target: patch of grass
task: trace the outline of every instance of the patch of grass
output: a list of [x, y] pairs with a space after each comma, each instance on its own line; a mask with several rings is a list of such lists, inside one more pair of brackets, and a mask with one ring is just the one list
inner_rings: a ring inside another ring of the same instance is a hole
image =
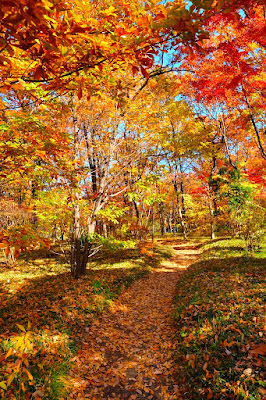
[[266, 239], [261, 243], [260, 247], [254, 250], [247, 248], [246, 241], [242, 239], [236, 238], [221, 238], [215, 240], [209, 241], [205, 243], [201, 246], [202, 252], [202, 259], [218, 258], [221, 259], [231, 257], [236, 257], [251, 256], [257, 258], [266, 258]]
[[178, 284], [175, 302], [175, 321], [177, 328], [177, 364], [181, 366], [178, 375], [179, 384], [183, 387], [184, 399], [262, 399], [266, 394], [264, 367], [266, 360], [265, 295], [265, 273], [266, 261], [264, 249], [255, 254], [247, 255], [242, 241], [227, 239], [203, 246], [203, 252], [201, 260], [190, 267], [184, 274]]
[[174, 256], [174, 251], [172, 247], [170, 246], [169, 245], [156, 243], [155, 248], [159, 258], [164, 259], [169, 259]]
[[65, 385], [70, 368], [69, 358], [65, 358], [64, 362], [57, 365], [57, 368], [53, 368], [53, 369], [49, 378], [50, 381], [49, 392], [46, 397], [47, 400], [52, 400], [67, 397], [67, 389]]

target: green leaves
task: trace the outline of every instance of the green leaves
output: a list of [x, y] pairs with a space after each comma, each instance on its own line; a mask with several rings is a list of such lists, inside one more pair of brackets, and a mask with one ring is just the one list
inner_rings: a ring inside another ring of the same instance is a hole
[[99, 211], [98, 215], [105, 219], [105, 220], [115, 223], [113, 224], [118, 224], [119, 222], [119, 218], [121, 217], [128, 211], [129, 207], [125, 207], [121, 208], [117, 207], [116, 204], [112, 203], [114, 204], [111, 203], [101, 210]]
[[16, 324], [19, 329], [25, 333], [26, 333], [26, 329], [24, 328], [25, 327], [19, 324]]
[[6, 390], [7, 390], [7, 386], [6, 382], [2, 381], [1, 383], [0, 381], [0, 388]]

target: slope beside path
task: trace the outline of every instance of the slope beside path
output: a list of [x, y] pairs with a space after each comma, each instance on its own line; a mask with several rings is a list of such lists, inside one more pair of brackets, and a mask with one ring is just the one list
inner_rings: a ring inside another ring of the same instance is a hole
[[196, 244], [178, 243], [173, 245], [175, 253], [171, 260], [164, 263], [157, 269], [144, 278], [137, 281], [114, 303], [110, 310], [105, 313], [87, 329], [82, 348], [75, 360], [76, 365], [71, 382], [72, 392], [68, 399], [84, 399], [97, 400], [104, 399], [127, 400], [157, 400], [180, 399], [178, 388], [174, 381], [175, 368], [174, 355], [173, 326], [171, 320], [176, 283], [182, 274], [182, 270], [194, 262], [197, 258], [199, 251]]

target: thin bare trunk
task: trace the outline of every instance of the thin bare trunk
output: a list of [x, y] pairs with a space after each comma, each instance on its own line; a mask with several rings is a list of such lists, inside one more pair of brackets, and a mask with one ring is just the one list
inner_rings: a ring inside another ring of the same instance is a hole
[[152, 242], [154, 242], [155, 224], [155, 220], [154, 209], [154, 204], [152, 207]]
[[158, 206], [159, 217], [161, 233], [162, 237], [165, 233], [165, 225], [164, 212], [163, 204], [161, 203], [159, 203]]
[[184, 240], [187, 240], [187, 232], [186, 223], [184, 217], [182, 207], [183, 209], [184, 205], [183, 201], [184, 201], [183, 197], [183, 193], [180, 194], [178, 190], [177, 182], [175, 180], [173, 183], [176, 192], [177, 200], [177, 209], [179, 218], [180, 226], [181, 224], [182, 235]]
[[215, 239], [216, 238], [215, 233], [215, 215], [213, 207], [211, 195], [211, 190], [209, 185], [208, 187], [208, 204], [210, 216], [210, 220], [211, 234], [211, 239]]
[[266, 154], [260, 135], [260, 133], [256, 124], [254, 117], [252, 108], [248, 100], [247, 96], [244, 90], [245, 103], [246, 101], [247, 106], [249, 111], [250, 119], [252, 123], [256, 137], [256, 139], [257, 145], [263, 158], [266, 159]]
[[74, 194], [73, 215], [73, 229], [71, 249], [71, 271], [73, 276], [77, 278], [80, 276], [85, 274], [89, 253], [91, 247], [91, 243], [89, 242], [88, 237], [82, 238], [82, 235], [80, 221], [80, 207], [79, 203], [80, 201], [78, 187], [78, 181], [77, 172], [78, 168], [79, 148], [78, 146], [79, 142], [77, 122], [76, 111], [73, 104], [73, 94], [72, 97], [72, 116], [73, 124], [74, 146], [74, 163], [73, 190]]

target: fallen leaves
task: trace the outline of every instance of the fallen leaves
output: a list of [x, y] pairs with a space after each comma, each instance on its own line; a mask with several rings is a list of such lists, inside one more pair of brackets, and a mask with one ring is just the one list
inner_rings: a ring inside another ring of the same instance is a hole
[[[136, 282], [111, 307], [111, 313], [104, 313], [97, 324], [93, 323], [79, 355], [80, 362], [72, 372], [74, 378], [78, 375], [87, 377], [87, 382], [71, 394], [71, 399], [78, 399], [78, 393], [82, 392], [84, 397], [99, 399], [133, 400], [148, 399], [177, 399], [181, 397], [173, 376], [175, 370], [173, 338], [174, 333], [171, 318], [173, 308], [172, 299], [175, 291], [176, 283], [180, 277], [181, 273], [178, 267], [178, 252], [176, 257], [169, 267], [157, 269], [143, 280]], [[186, 249], [188, 255], [191, 249]]]
[[266, 344], [262, 344], [258, 345], [253, 348], [249, 351], [249, 355], [256, 357], [259, 357], [261, 354], [261, 356], [265, 356], [266, 354]]
[[265, 323], [263, 298], [265, 291], [265, 259], [245, 258], [236, 258], [214, 259], [207, 258], [195, 264], [186, 272], [178, 283], [178, 287], [175, 316], [178, 330], [177, 355], [177, 362], [181, 364], [178, 382], [181, 383], [188, 399], [203, 398], [215, 399], [228, 398], [262, 398], [261, 385], [265, 378], [264, 370], [266, 350], [264, 330]]
[[[123, 269], [91, 271], [90, 275], [81, 279], [75, 288], [69, 275], [51, 277], [40, 280], [41, 284], [26, 285], [8, 305], [13, 314], [21, 315], [23, 309], [35, 316], [34, 330], [38, 327], [44, 332], [38, 361], [42, 360], [43, 371], [47, 371], [48, 365], [58, 369], [62, 365], [70, 337], [62, 336], [62, 330], [66, 325], [78, 343], [76, 353], [68, 354], [68, 361], [73, 367], [69, 377], [65, 369], [62, 379], [71, 392], [61, 398], [73, 399], [86, 398], [98, 400], [103, 399], [129, 400], [182, 399], [182, 391], [188, 391], [188, 398], [220, 399], [235, 396], [245, 396], [255, 390], [262, 399], [264, 395], [262, 367], [265, 359], [264, 329], [265, 322], [262, 316], [263, 304], [260, 300], [263, 288], [261, 278], [264, 264], [240, 260], [196, 263], [179, 281], [181, 273], [176, 264], [184, 265], [179, 251], [173, 260], [168, 262], [140, 281], [136, 281], [137, 271]], [[172, 297], [176, 289], [176, 281], [178, 285], [175, 314], [179, 336], [178, 342], [174, 346], [171, 316], [173, 310]], [[127, 285], [133, 282], [132, 286], [118, 299], [109, 304], [116, 289], [119, 293], [121, 284]], [[30, 360], [31, 370], [34, 379], [37, 368], [34, 360]], [[36, 389], [46, 393], [51, 383], [46, 380], [46, 386]], [[8, 322], [8, 314], [4, 310], [3, 321]], [[98, 309], [105, 310], [109, 307], [108, 312], [99, 313]], [[186, 249], [186, 262], [190, 250]]]
[[[66, 379], [66, 375], [70, 367], [74, 364], [79, 365], [80, 359], [76, 353], [77, 347], [83, 340], [83, 333], [90, 334], [93, 321], [96, 328], [99, 321], [95, 320], [104, 310], [111, 306], [112, 300], [133, 282], [147, 273], [147, 269], [137, 265], [130, 261], [122, 262], [120, 250], [120, 268], [104, 270], [105, 269], [91, 270], [87, 276], [77, 281], [73, 279], [69, 273], [65, 273], [65, 266], [57, 262], [56, 268], [52, 267], [56, 260], [51, 258], [47, 259], [41, 254], [42, 258], [35, 258], [33, 267], [33, 261], [23, 259], [18, 262], [13, 270], [1, 275], [6, 290], [0, 293], [2, 323], [0, 329], [0, 360], [2, 360], [0, 368], [0, 381], [5, 381], [8, 377], [10, 368], [6, 360], [6, 354], [11, 355], [7, 360], [13, 363], [12, 349], [8, 349], [18, 329], [22, 331], [30, 318], [32, 327], [33, 351], [28, 357], [29, 365], [28, 378], [33, 377], [34, 383], [38, 382], [36, 398], [41, 397], [39, 390], [54, 399], [58, 399], [58, 393], [54, 392], [55, 382], [60, 381], [60, 397], [64, 396], [64, 387], [69, 383]], [[18, 380], [14, 380], [8, 391], [0, 389], [0, 398], [12, 398], [18, 390], [17, 384]], [[12, 290], [8, 291], [9, 285], [10, 273], [18, 275], [22, 272], [22, 279], [16, 281]], [[98, 360], [93, 360], [93, 366], [97, 372], [100, 367], [101, 361], [100, 356]], [[30, 397], [33, 388], [29, 387], [25, 379], [25, 391]], [[76, 384], [79, 388], [82, 381], [78, 379]], [[33, 273], [29, 272], [33, 268]]]

